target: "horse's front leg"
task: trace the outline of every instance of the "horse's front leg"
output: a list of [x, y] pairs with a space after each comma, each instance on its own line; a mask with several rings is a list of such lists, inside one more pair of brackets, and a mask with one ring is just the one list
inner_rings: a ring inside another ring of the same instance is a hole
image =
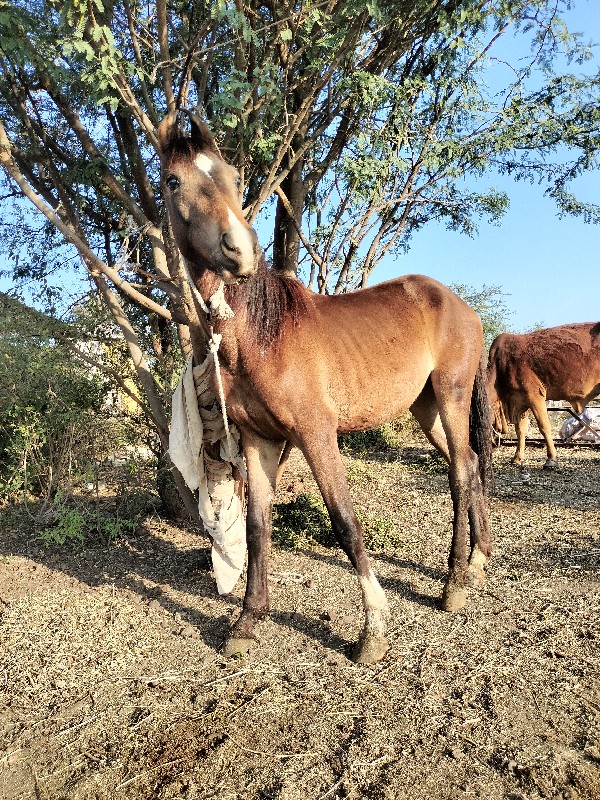
[[279, 460], [283, 443], [272, 442], [243, 431], [242, 438], [248, 476], [248, 500], [246, 524], [246, 534], [248, 550], [248, 559], [247, 582], [242, 612], [234, 626], [224, 648], [225, 655], [234, 655], [248, 652], [255, 639], [254, 634], [256, 623], [266, 616], [269, 610], [268, 581], [268, 559], [271, 541], [272, 519], [272, 511]]
[[340, 545], [350, 560], [356, 571], [361, 589], [365, 616], [364, 626], [353, 655], [353, 660], [358, 663], [375, 663], [383, 658], [389, 647], [385, 634], [389, 613], [386, 597], [372, 569], [363, 544], [363, 529], [353, 509], [343, 463], [338, 449], [336, 429], [332, 427], [329, 433], [305, 434], [301, 447], [314, 475], [329, 513], [333, 531]]

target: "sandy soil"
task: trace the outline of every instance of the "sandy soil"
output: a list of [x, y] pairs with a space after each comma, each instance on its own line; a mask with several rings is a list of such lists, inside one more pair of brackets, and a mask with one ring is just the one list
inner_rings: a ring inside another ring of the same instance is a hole
[[[257, 646], [246, 658], [225, 660], [219, 650], [241, 602], [243, 581], [231, 596], [218, 597], [208, 565], [204, 538], [153, 516], [140, 532], [112, 546], [44, 549], [26, 524], [3, 529], [0, 548], [0, 799], [123, 799], [316, 800], [343, 798], [382, 800], [523, 800], [531, 798], [598, 800], [600, 796], [600, 582], [600, 451], [590, 447], [560, 449], [561, 468], [552, 473], [542, 472], [543, 451], [531, 449], [528, 476], [510, 466], [508, 448], [496, 453], [498, 490], [490, 510], [496, 546], [485, 587], [471, 593], [466, 611], [447, 616], [438, 609], [450, 537], [451, 508], [446, 479], [420, 441], [400, 452], [346, 460], [358, 509], [392, 519], [400, 538], [395, 550], [373, 553], [373, 565], [387, 591], [392, 613], [389, 655], [375, 667], [358, 667], [346, 658], [360, 628], [359, 588], [340, 550], [317, 547], [299, 552], [273, 548], [271, 567], [272, 616], [260, 626]], [[278, 500], [315, 489], [302, 459], [296, 454]]]

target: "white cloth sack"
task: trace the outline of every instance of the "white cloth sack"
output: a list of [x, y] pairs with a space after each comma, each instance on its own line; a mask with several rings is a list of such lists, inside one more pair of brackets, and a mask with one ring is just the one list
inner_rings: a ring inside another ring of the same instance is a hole
[[[213, 352], [218, 348], [220, 337], [215, 336], [208, 355], [201, 365], [194, 367], [192, 355], [187, 361], [173, 396], [169, 452], [172, 463], [181, 473], [190, 490], [198, 493], [198, 509], [205, 528], [213, 538], [212, 555], [213, 569], [219, 594], [226, 594], [232, 590], [244, 568], [246, 551], [246, 539], [245, 520], [241, 501], [235, 490], [233, 467], [237, 467], [245, 479], [245, 467], [239, 444], [239, 431], [233, 426], [228, 426], [233, 453], [229, 451], [223, 415], [212, 388], [211, 380], [214, 368]], [[219, 443], [221, 460], [215, 460], [207, 454], [205, 445]]]

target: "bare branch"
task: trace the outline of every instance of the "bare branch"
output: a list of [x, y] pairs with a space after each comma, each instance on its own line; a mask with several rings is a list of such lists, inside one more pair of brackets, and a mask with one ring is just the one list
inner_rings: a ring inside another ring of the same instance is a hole
[[25, 196], [30, 200], [79, 252], [88, 270], [93, 277], [98, 277], [101, 272], [118, 288], [132, 300], [143, 307], [168, 319], [172, 316], [168, 310], [141, 294], [119, 276], [118, 272], [110, 267], [100, 259], [96, 255], [70, 225], [64, 222], [33, 190], [24, 177], [11, 156], [11, 146], [2, 123], [0, 121], [0, 162], [5, 170], [18, 185]]
[[170, 56], [168, 44], [167, 17], [167, 13], [166, 0], [157, 0], [156, 5], [158, 33], [163, 81], [165, 95], [167, 102], [167, 111], [174, 111], [176, 107], [172, 84], [170, 61]]

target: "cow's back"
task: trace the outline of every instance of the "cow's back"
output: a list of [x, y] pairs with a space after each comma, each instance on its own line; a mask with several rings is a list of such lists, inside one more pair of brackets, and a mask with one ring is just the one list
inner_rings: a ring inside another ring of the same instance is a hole
[[571, 402], [592, 396], [600, 392], [600, 323], [578, 323], [539, 330], [524, 334], [502, 334], [495, 339], [490, 350], [490, 373], [494, 370], [496, 389], [499, 396], [509, 407], [517, 394], [524, 395], [540, 394], [547, 399], [566, 400]]

